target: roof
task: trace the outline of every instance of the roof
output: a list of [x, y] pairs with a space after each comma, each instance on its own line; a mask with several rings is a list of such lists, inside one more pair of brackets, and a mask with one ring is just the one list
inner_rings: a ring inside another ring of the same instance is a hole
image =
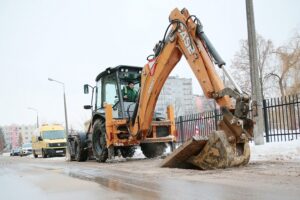
[[134, 66], [122, 65], [120, 65], [112, 68], [110, 67], [108, 68], [104, 71], [97, 75], [99, 76], [96, 77], [96, 81], [97, 81], [104, 76], [105, 76], [109, 74], [113, 73], [117, 71], [119, 71], [120, 68], [123, 68], [140, 70], [142, 69], [142, 67]]
[[44, 131], [59, 130], [64, 130], [64, 127], [61, 125], [57, 124], [53, 124], [47, 125], [49, 124], [43, 124], [43, 125], [39, 127], [40, 131]]

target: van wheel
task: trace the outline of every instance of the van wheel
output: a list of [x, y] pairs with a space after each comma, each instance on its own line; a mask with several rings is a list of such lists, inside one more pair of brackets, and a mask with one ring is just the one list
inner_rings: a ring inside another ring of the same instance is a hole
[[34, 158], [37, 158], [38, 156], [35, 152], [35, 150], [33, 150], [33, 154]]
[[47, 155], [44, 149], [42, 149], [42, 156], [43, 158], [47, 158]]

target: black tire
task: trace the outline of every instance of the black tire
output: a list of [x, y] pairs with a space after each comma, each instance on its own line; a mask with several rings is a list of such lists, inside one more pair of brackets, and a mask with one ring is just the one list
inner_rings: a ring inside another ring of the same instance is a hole
[[124, 147], [120, 149], [122, 157], [124, 158], [133, 157], [134, 153], [135, 153], [136, 147], [134, 146], [127, 146], [129, 147]]
[[33, 150], [33, 154], [34, 158], [37, 158], [38, 156], [35, 152], [35, 150]]
[[152, 158], [160, 156], [164, 153], [166, 148], [166, 144], [164, 143], [142, 143], [141, 145], [140, 143], [141, 149], [144, 155], [148, 158]]
[[106, 136], [105, 121], [100, 119], [98, 119], [94, 122], [93, 127], [92, 144], [93, 154], [94, 156], [98, 162], [104, 162], [107, 160], [108, 156], [108, 150], [106, 146]]
[[43, 158], [47, 158], [47, 155], [44, 149], [42, 149], [42, 156]]
[[74, 159], [79, 162], [86, 161], [88, 157], [88, 152], [86, 148], [85, 150], [81, 143], [80, 139], [76, 137], [75, 139], [75, 143], [74, 147], [75, 145], [74, 151], [75, 149], [75, 155]]

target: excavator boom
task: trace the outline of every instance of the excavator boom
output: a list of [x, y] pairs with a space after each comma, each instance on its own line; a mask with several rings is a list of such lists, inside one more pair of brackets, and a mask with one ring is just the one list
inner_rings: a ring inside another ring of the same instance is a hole
[[[162, 167], [177, 167], [191, 164], [202, 169], [222, 168], [247, 164], [250, 156], [248, 141], [252, 136], [253, 122], [247, 116], [249, 109], [249, 105], [250, 97], [242, 92], [233, 80], [234, 89], [226, 88], [216, 72], [214, 62], [227, 73], [224, 67], [225, 63], [221, 58], [212, 45], [203, 31], [203, 27], [198, 18], [192, 15], [185, 9], [181, 11], [174, 9], [169, 16], [170, 24], [162, 41], [157, 44], [154, 50], [155, 53], [143, 69], [141, 79], [141, 89], [135, 117], [132, 121], [130, 128], [130, 132], [133, 137], [137, 137], [146, 138], [152, 119], [157, 99], [166, 80], [171, 72], [183, 55], [186, 59], [201, 86], [206, 97], [215, 99], [218, 104], [221, 108], [223, 113], [223, 118], [218, 125], [218, 130], [210, 134], [209, 139], [197, 138], [193, 138], [176, 150], [168, 157], [164, 161]], [[231, 97], [236, 99], [235, 104], [232, 103]]]

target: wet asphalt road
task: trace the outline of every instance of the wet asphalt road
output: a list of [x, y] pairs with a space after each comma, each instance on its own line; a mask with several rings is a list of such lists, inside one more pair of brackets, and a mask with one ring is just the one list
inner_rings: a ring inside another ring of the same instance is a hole
[[242, 168], [208, 171], [176, 169], [167, 169], [158, 167], [161, 160], [157, 159], [150, 160], [146, 159], [134, 159], [110, 163], [98, 163], [94, 161], [89, 161], [84, 163], [70, 162], [65, 161], [64, 158], [35, 159], [30, 157], [6, 157], [0, 156], [0, 183], [1, 199], [20, 199], [24, 200], [31, 199], [87, 199], [91, 200], [96, 199], [220, 199], [224, 200], [243, 199], [300, 199], [300, 166], [299, 162], [256, 162]]

